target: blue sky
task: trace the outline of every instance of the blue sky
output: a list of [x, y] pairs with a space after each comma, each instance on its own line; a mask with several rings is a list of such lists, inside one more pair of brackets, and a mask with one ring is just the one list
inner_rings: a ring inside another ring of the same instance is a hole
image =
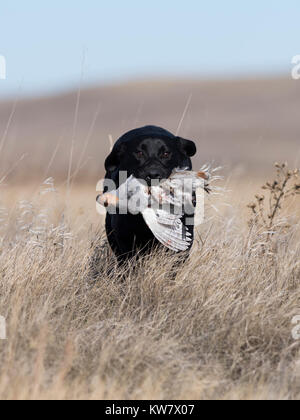
[[[55, 0], [44, 2], [36, 0], [8, 0], [2, 2], [0, 10], [0, 55], [5, 56], [7, 65], [7, 80], [0, 80], [0, 96], [15, 95], [21, 85], [23, 94], [36, 94], [70, 88], [77, 85], [83, 67], [84, 83], [107, 82], [164, 75], [179, 76], [225, 77], [256, 74], [286, 74], [290, 73], [292, 56], [300, 53], [300, 0], [254, 0], [250, 1], [224, 0], [151, 0], [113, 0], [109, 1], [93, 0]], [[83, 54], [86, 58], [82, 67]]]

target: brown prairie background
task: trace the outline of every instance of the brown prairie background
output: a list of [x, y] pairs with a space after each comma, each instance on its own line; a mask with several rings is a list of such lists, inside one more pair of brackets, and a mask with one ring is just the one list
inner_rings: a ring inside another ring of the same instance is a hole
[[[76, 90], [54, 96], [19, 100], [13, 113], [14, 101], [0, 101], [0, 136], [5, 142], [0, 158], [1, 176], [11, 170], [6, 182], [17, 182], [21, 180], [23, 184], [30, 181], [41, 182], [46, 176], [53, 176], [56, 181], [63, 181], [67, 178], [72, 142], [74, 142], [74, 150], [72, 162], [72, 174], [80, 167], [75, 180], [95, 184], [96, 180], [103, 175], [103, 164], [110, 147], [109, 135], [115, 140], [125, 132], [135, 127], [150, 124], [159, 125], [176, 132], [188, 99], [192, 95], [191, 102], [180, 129], [180, 134], [197, 142], [198, 154], [195, 160], [195, 166], [199, 166], [206, 162], [224, 166], [224, 174], [228, 175], [233, 170], [242, 180], [269, 174], [273, 161], [288, 161], [291, 166], [299, 166], [300, 156], [300, 82], [282, 78], [266, 79], [254, 79], [248, 80], [205, 81], [195, 80], [160, 80], [131, 82], [117, 85], [95, 87], [81, 90], [79, 100], [78, 115], [76, 110], [78, 94]], [[21, 162], [17, 163], [22, 154], [27, 154]]]

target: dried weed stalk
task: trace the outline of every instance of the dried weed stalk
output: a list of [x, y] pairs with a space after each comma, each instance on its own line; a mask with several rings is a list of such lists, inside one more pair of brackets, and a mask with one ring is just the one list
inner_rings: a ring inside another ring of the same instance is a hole
[[248, 205], [252, 212], [252, 216], [249, 222], [249, 226], [252, 230], [255, 226], [259, 230], [263, 230], [267, 232], [268, 241], [280, 228], [287, 228], [290, 226], [286, 223], [282, 223], [284, 219], [280, 219], [281, 212], [284, 208], [290, 198], [300, 195], [299, 169], [290, 170], [286, 163], [283, 164], [275, 163], [276, 174], [275, 178], [272, 182], [268, 182], [262, 186], [262, 190], [266, 193], [256, 195], [254, 202]]

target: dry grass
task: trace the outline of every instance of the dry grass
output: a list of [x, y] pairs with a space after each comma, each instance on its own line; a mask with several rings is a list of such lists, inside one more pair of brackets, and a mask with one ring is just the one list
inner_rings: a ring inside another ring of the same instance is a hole
[[[287, 230], [273, 230], [271, 246], [259, 227], [248, 228], [246, 206], [251, 191], [244, 192], [245, 202], [240, 209], [235, 205], [241, 194], [222, 198], [233, 203], [233, 207], [225, 207], [215, 219], [203, 226], [189, 261], [173, 276], [173, 259], [160, 252], [125, 268], [126, 280], [121, 284], [122, 273], [116, 271], [113, 257], [96, 231], [90, 209], [79, 212], [74, 204], [83, 194], [73, 191], [73, 203], [66, 210], [49, 182], [41, 188], [46, 194], [38, 194], [31, 200], [1, 213], [0, 272], [0, 314], [7, 318], [8, 339], [0, 342], [0, 399], [264, 399], [300, 399], [300, 343], [292, 340], [292, 317], [300, 314], [300, 279], [299, 208], [294, 197], [284, 206], [291, 226]], [[101, 249], [98, 280], [93, 283], [89, 270], [93, 246]], [[95, 194], [92, 190], [90, 200], [93, 209]]]

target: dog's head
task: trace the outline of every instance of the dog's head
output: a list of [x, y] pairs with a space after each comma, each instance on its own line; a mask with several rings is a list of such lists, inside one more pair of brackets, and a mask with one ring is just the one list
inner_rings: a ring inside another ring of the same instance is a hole
[[161, 128], [152, 126], [142, 128], [131, 131], [120, 138], [115, 145], [111, 153], [106, 160], [105, 165], [106, 170], [109, 177], [121, 171], [127, 171], [129, 177], [132, 175], [139, 179], [143, 179], [150, 184], [152, 180], [158, 180], [167, 179], [171, 174], [175, 168], [183, 168], [192, 169], [191, 157], [196, 154], [196, 146], [194, 142], [175, 136], [169, 132]]

